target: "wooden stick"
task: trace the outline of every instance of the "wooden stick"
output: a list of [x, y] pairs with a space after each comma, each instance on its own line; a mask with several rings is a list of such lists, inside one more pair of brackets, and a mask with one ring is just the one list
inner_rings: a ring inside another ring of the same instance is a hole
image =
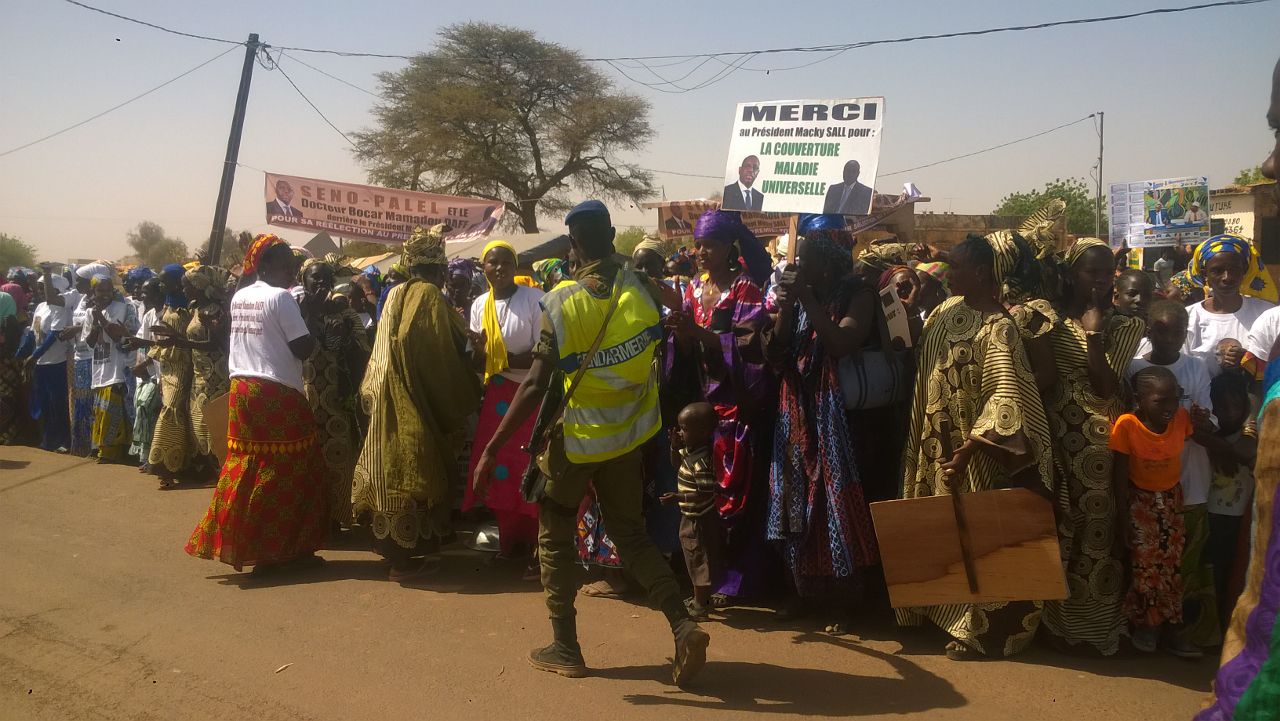
[[[953, 483], [944, 478], [949, 488], [956, 522], [963, 565], [970, 593], [976, 595], [978, 591], [977, 577], [972, 554], [970, 536], [962, 505], [959, 481]], [[939, 425], [943, 457], [949, 461], [954, 453], [951, 437], [952, 426], [949, 420], [943, 419]]]
[[797, 251], [798, 221], [799, 214], [791, 214], [788, 226], [788, 243], [787, 256], [786, 260], [788, 265], [794, 264], [796, 259]]

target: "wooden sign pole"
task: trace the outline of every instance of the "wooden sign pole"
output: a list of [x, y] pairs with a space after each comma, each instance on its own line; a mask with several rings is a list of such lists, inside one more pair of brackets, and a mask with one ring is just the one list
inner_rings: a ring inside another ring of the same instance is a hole
[[798, 214], [791, 214], [788, 225], [788, 243], [787, 256], [786, 260], [788, 265], [794, 264], [797, 256], [798, 224]]
[[[978, 587], [976, 571], [974, 565], [971, 540], [962, 505], [961, 496], [961, 483], [959, 479], [944, 479], [949, 488], [957, 527], [960, 550], [967, 583], [970, 593], [978, 594]], [[942, 420], [939, 426], [943, 457], [950, 461], [954, 453], [951, 436], [952, 425], [948, 420]]]

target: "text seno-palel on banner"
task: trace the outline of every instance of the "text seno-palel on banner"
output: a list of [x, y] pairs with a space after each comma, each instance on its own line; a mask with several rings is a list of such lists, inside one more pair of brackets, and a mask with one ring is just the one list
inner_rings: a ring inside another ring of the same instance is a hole
[[430, 227], [443, 222], [450, 227], [445, 239], [450, 242], [465, 241], [488, 235], [496, 225], [504, 210], [504, 204], [500, 201], [401, 190], [269, 173], [265, 173], [266, 220], [271, 225], [314, 231], [326, 231], [348, 238], [395, 244], [408, 240], [415, 226]]
[[847, 215], [865, 215], [870, 213], [879, 154], [884, 107], [883, 97], [847, 99], [744, 102], [737, 106], [726, 169], [721, 207], [726, 210], [798, 213], [837, 213]]

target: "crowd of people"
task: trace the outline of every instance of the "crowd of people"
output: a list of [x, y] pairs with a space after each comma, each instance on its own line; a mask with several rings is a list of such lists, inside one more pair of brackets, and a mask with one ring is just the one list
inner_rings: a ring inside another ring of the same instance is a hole
[[[670, 622], [676, 646], [674, 680], [683, 685], [702, 667], [709, 637], [698, 623], [743, 603], [773, 603], [781, 614], [819, 614], [833, 633], [845, 633], [852, 617], [887, 604], [869, 503], [1016, 487], [1031, 489], [1053, 507], [1068, 594], [1065, 599], [897, 608], [899, 625], [933, 624], [951, 637], [943, 651], [954, 660], [1011, 656], [1039, 635], [1058, 648], [1110, 656], [1123, 647], [1193, 658], [1224, 643], [1224, 628], [1243, 590], [1242, 614], [1257, 613], [1270, 515], [1270, 497], [1253, 502], [1260, 429], [1274, 433], [1280, 327], [1277, 289], [1251, 240], [1226, 233], [1162, 260], [1155, 273], [1133, 269], [1101, 239], [1059, 237], [1060, 200], [1027, 219], [1018, 229], [971, 236], [947, 250], [892, 240], [858, 248], [841, 215], [800, 216], [794, 263], [775, 260], [734, 211], [708, 210], [693, 227], [693, 246], [668, 255], [655, 237], [620, 257], [607, 207], [587, 200], [567, 215], [571, 253], [523, 269], [511, 244], [492, 240], [477, 260], [446, 258], [443, 226], [415, 230], [389, 274], [350, 267], [341, 257], [312, 258], [269, 233], [251, 240], [238, 273], [200, 262], [120, 273], [109, 263], [10, 271], [0, 293], [0, 441], [137, 466], [164, 487], [217, 480], [213, 500], [185, 546], [188, 553], [264, 574], [311, 566], [332, 534], [361, 527], [401, 583], [433, 572], [461, 517], [483, 507], [497, 525], [500, 552], [544, 585], [555, 641], [529, 656], [535, 667], [573, 677], [587, 673], [575, 623], [575, 594], [611, 596], [642, 588]], [[227, 397], [226, 459], [219, 461], [223, 432], [206, 421], [209, 401]], [[1243, 640], [1239, 613], [1224, 658], [1263, 653]], [[900, 306], [908, 322], [891, 329], [884, 309]], [[603, 568], [601, 579], [582, 588], [583, 567]]]

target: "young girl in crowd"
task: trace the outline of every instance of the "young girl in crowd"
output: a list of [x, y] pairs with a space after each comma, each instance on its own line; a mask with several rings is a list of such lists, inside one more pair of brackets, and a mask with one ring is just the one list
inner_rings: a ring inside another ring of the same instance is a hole
[[1229, 619], [1236, 596], [1230, 590], [1238, 553], [1243, 517], [1252, 502], [1254, 487], [1253, 469], [1258, 450], [1257, 434], [1245, 427], [1250, 407], [1248, 379], [1239, 374], [1222, 374], [1211, 384], [1211, 396], [1218, 425], [1217, 436], [1226, 446], [1211, 455], [1212, 481], [1208, 494], [1208, 513], [1209, 539], [1205, 557], [1212, 567], [1220, 620]]
[[[1123, 607], [1133, 627], [1132, 641], [1135, 648], [1146, 653], [1154, 652], [1167, 625], [1172, 630], [1182, 622], [1183, 582], [1180, 571], [1185, 529], [1179, 511], [1182, 504], [1182, 489], [1179, 481], [1183, 448], [1188, 438], [1196, 433], [1190, 413], [1180, 405], [1181, 390], [1173, 373], [1167, 367], [1151, 366], [1138, 372], [1133, 378], [1136, 401], [1134, 412], [1121, 415], [1113, 426], [1108, 446], [1113, 452], [1114, 489], [1121, 508], [1126, 510], [1123, 532], [1129, 549], [1130, 583]], [[1167, 648], [1175, 655], [1193, 657], [1201, 652], [1176, 633], [1168, 634]], [[1197, 406], [1195, 426], [1203, 428], [1207, 423], [1207, 412]]]
[[[1217, 618], [1212, 572], [1203, 555], [1210, 534], [1206, 508], [1212, 471], [1206, 446], [1194, 442], [1185, 444], [1181, 458], [1180, 484], [1182, 496], [1181, 518], [1183, 525], [1182, 578], [1185, 602], [1184, 607], [1185, 626], [1182, 636], [1196, 646], [1207, 647], [1218, 643], [1221, 631]], [[1188, 332], [1188, 310], [1176, 301], [1163, 300], [1155, 304], [1149, 313], [1148, 352], [1134, 359], [1128, 368], [1131, 380], [1140, 370], [1154, 366], [1164, 367], [1173, 374], [1179, 385], [1181, 406], [1189, 412], [1198, 407], [1207, 409], [1212, 407], [1210, 392], [1211, 375], [1206, 362], [1199, 357], [1182, 351]], [[1208, 438], [1216, 446], [1223, 445], [1214, 438]]]

